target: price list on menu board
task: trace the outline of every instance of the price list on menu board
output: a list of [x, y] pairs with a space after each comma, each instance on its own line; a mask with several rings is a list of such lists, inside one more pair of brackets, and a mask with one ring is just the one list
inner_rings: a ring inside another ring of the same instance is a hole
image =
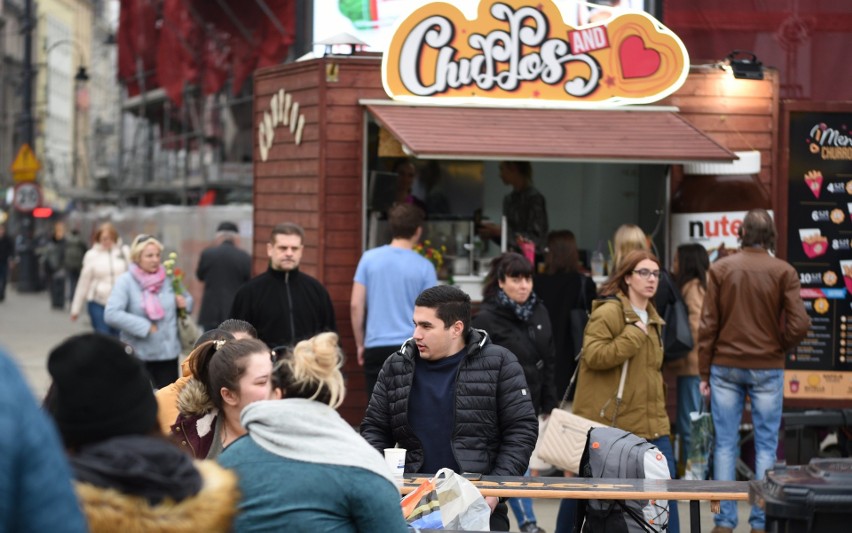
[[852, 391], [852, 314], [852, 187], [852, 112], [794, 112], [789, 115], [789, 131], [788, 260], [798, 271], [802, 288], [801, 294], [813, 324], [806, 338], [787, 358], [785, 396], [803, 394], [809, 397], [845, 397]]

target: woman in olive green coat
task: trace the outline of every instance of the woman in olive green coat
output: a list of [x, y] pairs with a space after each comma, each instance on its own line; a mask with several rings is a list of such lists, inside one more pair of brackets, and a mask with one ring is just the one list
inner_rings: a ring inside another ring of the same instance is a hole
[[[665, 393], [661, 369], [663, 360], [662, 327], [664, 323], [654, 307], [653, 300], [659, 282], [660, 268], [658, 259], [647, 250], [635, 250], [626, 255], [615, 272], [600, 290], [603, 299], [596, 300], [584, 334], [583, 351], [573, 407], [573, 413], [606, 425], [612, 425], [640, 436], [657, 446], [667, 459], [670, 472], [676, 472], [672, 445], [670, 439], [670, 425], [665, 406]], [[669, 532], [677, 533], [679, 529], [677, 505], [670, 505]], [[625, 362], [627, 370], [622, 401], [618, 404], [616, 397]], [[565, 510], [561, 509], [558, 523], [563, 523]]]

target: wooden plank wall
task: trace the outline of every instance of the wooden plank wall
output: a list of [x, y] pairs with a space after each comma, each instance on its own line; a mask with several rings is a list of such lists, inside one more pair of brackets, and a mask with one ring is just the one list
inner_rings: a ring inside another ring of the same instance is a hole
[[[683, 86], [675, 93], [664, 100], [659, 104], [677, 106], [680, 110], [680, 115], [719, 143], [732, 151], [759, 150], [761, 154], [761, 169], [759, 180], [765, 188], [769, 198], [774, 198], [775, 179], [778, 173], [777, 162], [779, 111], [779, 79], [777, 71], [770, 69], [765, 70], [765, 80], [748, 80], [734, 79], [732, 74], [718, 69], [698, 68], [694, 67]], [[672, 193], [676, 191], [682, 178], [681, 167], [675, 167], [672, 183]]]
[[[343, 348], [347, 356], [344, 372], [347, 378], [347, 398], [340, 410], [341, 415], [354, 426], [360, 423], [366, 403], [363, 374], [357, 363], [350, 323], [349, 302], [353, 275], [361, 254], [363, 210], [362, 193], [363, 108], [358, 103], [360, 99], [387, 98], [381, 86], [380, 55], [340, 59], [333, 57], [280, 66], [258, 72], [255, 78], [255, 125], [269, 107], [270, 98], [281, 88], [293, 95], [305, 117], [305, 125], [301, 145], [297, 145], [286, 127], [277, 127], [274, 143], [266, 162], [260, 162], [256, 127], [255, 131], [254, 244], [254, 269], [256, 274], [267, 269], [266, 245], [272, 225], [287, 220], [301, 224], [306, 230], [305, 252], [302, 263], [305, 272], [318, 278], [330, 292]], [[326, 75], [327, 70], [336, 73], [336, 78]]]

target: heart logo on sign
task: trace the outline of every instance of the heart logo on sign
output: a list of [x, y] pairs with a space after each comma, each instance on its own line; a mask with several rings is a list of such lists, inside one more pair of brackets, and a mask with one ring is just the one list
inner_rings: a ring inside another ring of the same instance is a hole
[[646, 48], [644, 42], [641, 37], [635, 35], [625, 38], [619, 48], [619, 58], [621, 63], [622, 75], [625, 79], [636, 78], [644, 78], [652, 75], [659, 69], [661, 60], [659, 52], [655, 50]]

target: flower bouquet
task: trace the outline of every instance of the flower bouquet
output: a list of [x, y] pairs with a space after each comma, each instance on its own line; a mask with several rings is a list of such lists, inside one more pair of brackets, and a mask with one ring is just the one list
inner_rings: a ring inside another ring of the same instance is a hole
[[[177, 326], [182, 352], [187, 353], [193, 349], [196, 341], [201, 333], [198, 327], [189, 316], [185, 308], [177, 307]], [[172, 287], [175, 295], [182, 295], [187, 292], [183, 282], [184, 275], [183, 271], [175, 266], [177, 261], [177, 253], [171, 252], [163, 263], [167, 275], [171, 281]]]
[[413, 249], [432, 263], [437, 271], [440, 271], [444, 264], [444, 255], [446, 252], [446, 247], [442, 245], [438, 248], [432, 246], [430, 241], [428, 239], [422, 243], [418, 243]]

